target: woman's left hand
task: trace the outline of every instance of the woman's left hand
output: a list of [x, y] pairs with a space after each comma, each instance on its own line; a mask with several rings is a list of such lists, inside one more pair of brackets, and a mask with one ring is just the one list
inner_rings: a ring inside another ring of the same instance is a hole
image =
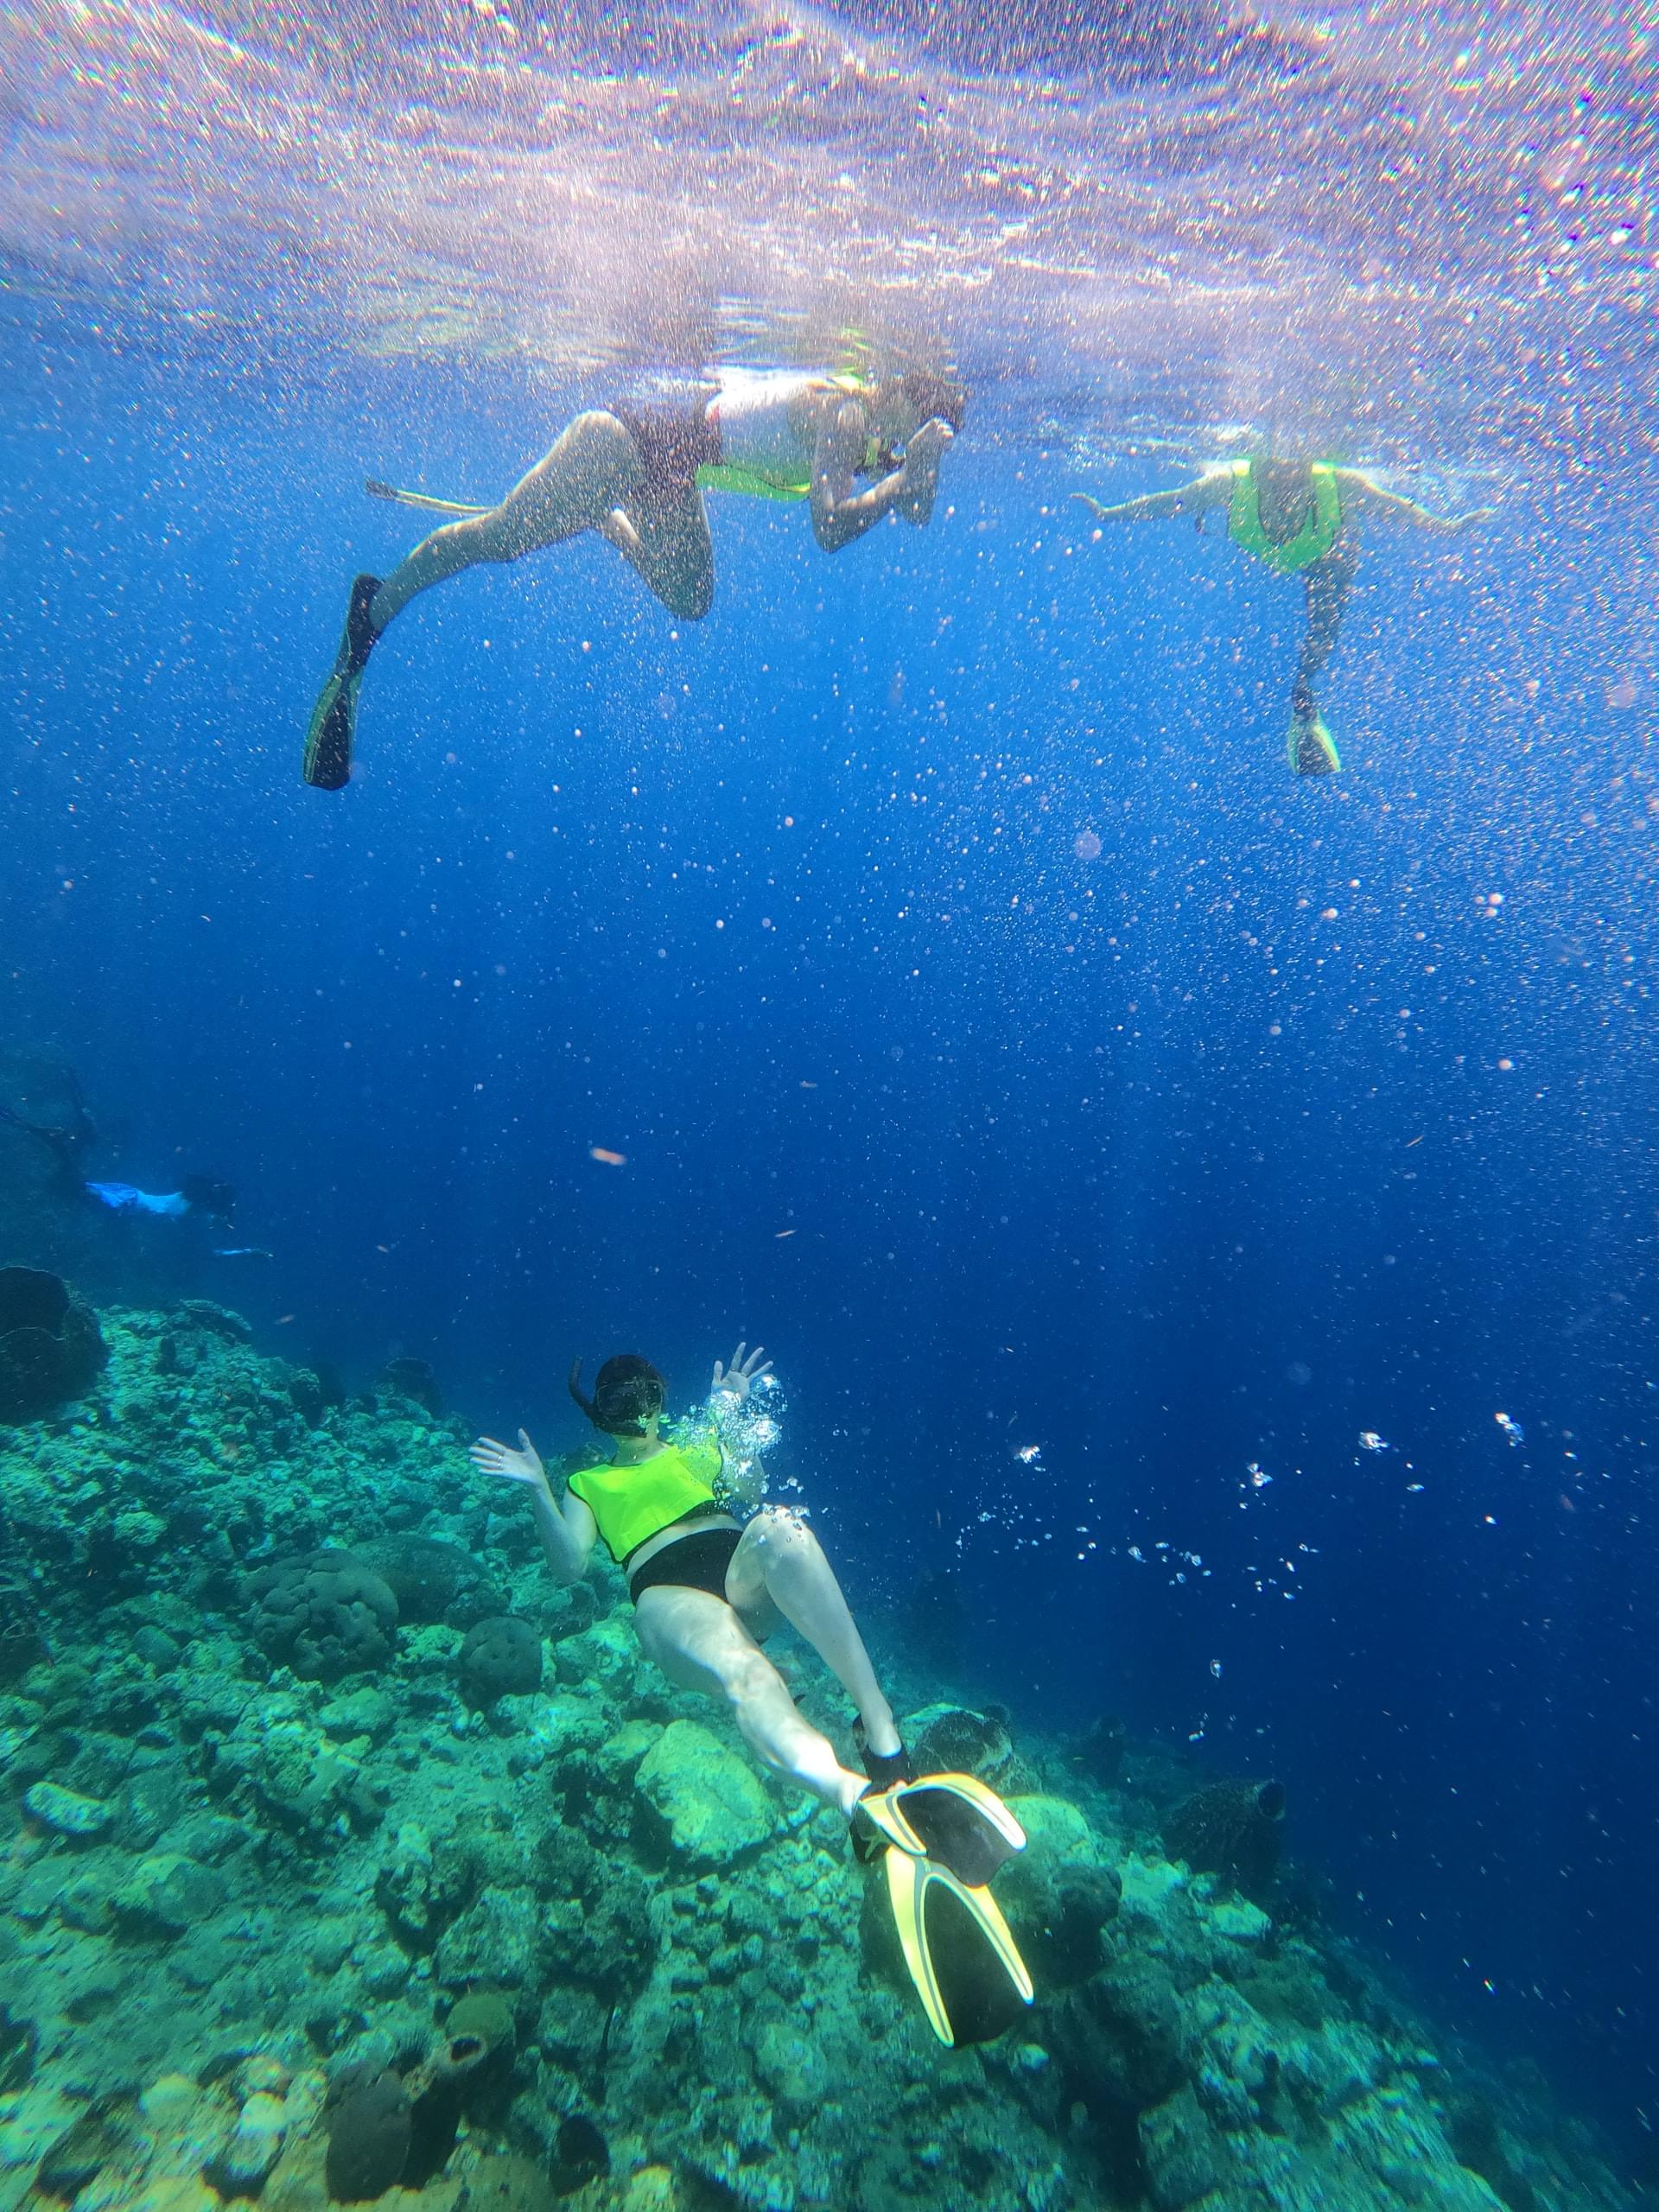
[[764, 1347], [757, 1345], [745, 1359], [746, 1344], [740, 1341], [728, 1368], [723, 1368], [718, 1358], [715, 1361], [711, 1392], [724, 1390], [734, 1394], [740, 1402], [745, 1399], [753, 1381], [771, 1370], [772, 1363], [762, 1359]]

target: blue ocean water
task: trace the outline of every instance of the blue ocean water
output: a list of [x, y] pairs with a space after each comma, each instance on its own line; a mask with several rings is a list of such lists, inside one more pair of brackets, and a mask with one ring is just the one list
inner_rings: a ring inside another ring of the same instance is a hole
[[1656, 1396], [1653, 544], [1640, 420], [1583, 366], [1581, 449], [1557, 383], [1529, 446], [1523, 391], [1440, 416], [1427, 481], [1392, 434], [1384, 455], [1435, 505], [1492, 499], [1496, 521], [1451, 544], [1375, 528], [1327, 691], [1346, 772], [1298, 784], [1281, 760], [1300, 593], [1182, 523], [1101, 535], [1070, 494], [1157, 489], [1206, 448], [1201, 420], [1163, 430], [980, 340], [969, 417], [927, 531], [889, 528], [827, 562], [797, 512], [717, 501], [718, 598], [705, 623], [677, 624], [592, 540], [445, 587], [399, 620], [365, 679], [357, 779], [340, 798], [301, 787], [297, 745], [356, 570], [385, 571], [419, 531], [359, 492], [367, 474], [488, 499], [635, 365], [377, 358], [227, 326], [219, 338], [111, 327], [25, 297], [7, 332], [4, 415], [5, 1031], [73, 1065], [109, 1141], [100, 1165], [154, 1189], [197, 1166], [231, 1177], [258, 1262], [217, 1261], [124, 1224], [73, 1255], [105, 1297], [185, 1286], [247, 1313], [263, 1344], [365, 1377], [396, 1351], [429, 1357], [470, 1420], [560, 1449], [581, 1440], [563, 1380], [570, 1357], [645, 1350], [688, 1402], [733, 1340], [764, 1340], [791, 1395], [784, 1456], [863, 1614], [888, 1622], [925, 1572], [959, 1578], [973, 1687], [1058, 1728], [1113, 1710], [1225, 1770], [1275, 1771], [1291, 1791], [1294, 1848], [1446, 2019], [1543, 2063], [1637, 2148], [1652, 2111]]

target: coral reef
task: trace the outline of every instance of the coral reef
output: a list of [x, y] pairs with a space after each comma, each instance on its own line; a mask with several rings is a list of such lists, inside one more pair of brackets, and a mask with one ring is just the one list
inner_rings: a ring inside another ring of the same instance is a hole
[[530, 1695], [540, 1687], [543, 1669], [543, 1650], [540, 1637], [530, 1623], [509, 1615], [482, 1619], [470, 1630], [460, 1650], [459, 1676], [462, 1696], [471, 1710], [492, 1710], [504, 1695]]
[[1236, 1883], [1246, 1894], [1262, 1900], [1270, 1891], [1277, 1869], [1285, 1810], [1285, 1790], [1278, 1782], [1225, 1779], [1204, 1786], [1177, 1808], [1165, 1825], [1163, 1842], [1169, 1858], [1185, 1861], [1194, 1873], [1218, 1873]]
[[[1357, 1952], [1256, 1902], [1217, 1795], [1171, 1759], [1160, 1802], [1189, 1799], [1160, 1840], [1153, 1802], [1117, 1787], [1119, 1764], [950, 1700], [937, 1676], [899, 1673], [906, 1742], [1007, 1788], [1031, 1840], [997, 1888], [1038, 1981], [1038, 2003], [993, 2044], [941, 2052], [887, 1950], [841, 1817], [774, 1787], [716, 1709], [671, 1688], [642, 1659], [617, 1579], [552, 1590], [527, 1532], [470, 1478], [463, 1429], [399, 1394], [328, 1403], [315, 1373], [259, 1357], [237, 1317], [203, 1304], [103, 1315], [110, 1362], [80, 1404], [11, 1435], [0, 1470], [7, 1569], [28, 1605], [30, 1638], [0, 1689], [0, 2212], [53, 2202], [78, 2212], [322, 2212], [329, 2202], [385, 2202], [391, 2212], [550, 2212], [556, 2192], [586, 2212], [951, 2212], [969, 2202], [997, 2212], [1624, 2212], [1627, 2198], [1582, 2127], [1445, 2051]], [[854, 1756], [840, 1697], [801, 1668], [805, 1707]], [[488, 1700], [471, 1672], [506, 1622], [512, 1675]]]
[[398, 1604], [390, 1586], [353, 1554], [324, 1548], [290, 1563], [264, 1568], [249, 1580], [255, 1636], [270, 1658], [287, 1662], [302, 1680], [334, 1681], [348, 1674], [373, 1670], [391, 1656], [396, 1640]]

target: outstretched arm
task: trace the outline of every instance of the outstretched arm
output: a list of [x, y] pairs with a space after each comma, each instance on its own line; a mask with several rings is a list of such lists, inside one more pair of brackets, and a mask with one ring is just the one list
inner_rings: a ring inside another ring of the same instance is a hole
[[866, 489], [854, 491], [855, 473], [864, 457], [870, 433], [865, 410], [855, 399], [826, 406], [819, 419], [811, 474], [810, 498], [814, 535], [823, 550], [833, 553], [860, 537], [892, 512], [918, 527], [931, 518], [940, 460], [954, 435], [947, 423], [935, 418], [921, 425], [908, 442], [902, 463]]
[[598, 1532], [594, 1516], [582, 1501], [567, 1493], [563, 1510], [554, 1500], [543, 1464], [524, 1429], [518, 1430], [519, 1450], [487, 1438], [479, 1438], [469, 1449], [469, 1455], [480, 1472], [520, 1484], [530, 1491], [536, 1523], [555, 1580], [567, 1586], [582, 1580]]
[[721, 1486], [748, 1509], [758, 1507], [764, 1493], [765, 1478], [760, 1454], [777, 1435], [776, 1423], [769, 1423], [764, 1438], [748, 1430], [741, 1417], [753, 1383], [772, 1370], [772, 1362], [763, 1359], [764, 1347], [757, 1344], [746, 1358], [746, 1343], [740, 1343], [728, 1368], [715, 1359], [708, 1405], [721, 1458]]
[[1072, 494], [1102, 520], [1137, 520], [1163, 518], [1189, 512], [1200, 513], [1228, 504], [1231, 495], [1232, 474], [1226, 463], [1207, 468], [1200, 477], [1172, 491], [1141, 496], [1116, 505], [1106, 505], [1084, 493]]
[[1363, 471], [1340, 467], [1335, 472], [1344, 505], [1402, 518], [1418, 528], [1439, 534], [1452, 534], [1491, 518], [1497, 510], [1491, 507], [1479, 508], [1460, 517], [1438, 516], [1409, 499], [1389, 490]]

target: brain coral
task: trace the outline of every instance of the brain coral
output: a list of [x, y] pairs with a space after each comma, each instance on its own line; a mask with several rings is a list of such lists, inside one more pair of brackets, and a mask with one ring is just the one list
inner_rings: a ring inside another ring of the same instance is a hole
[[525, 1694], [539, 1688], [543, 1655], [539, 1635], [530, 1623], [507, 1615], [480, 1621], [467, 1636], [460, 1656], [460, 1678], [462, 1695], [474, 1710], [486, 1710], [504, 1694]]
[[255, 1573], [248, 1586], [254, 1602], [253, 1633], [268, 1656], [306, 1679], [331, 1681], [352, 1673], [378, 1669], [391, 1655], [396, 1642], [397, 1603], [387, 1583], [349, 1553], [325, 1550]]

